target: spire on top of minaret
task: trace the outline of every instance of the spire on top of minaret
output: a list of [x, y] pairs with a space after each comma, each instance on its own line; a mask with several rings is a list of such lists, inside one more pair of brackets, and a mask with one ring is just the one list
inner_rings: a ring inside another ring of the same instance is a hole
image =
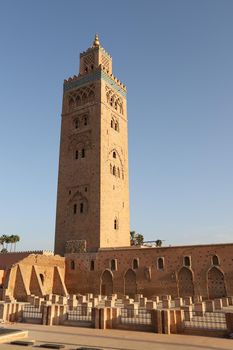
[[95, 38], [92, 45], [92, 48], [99, 47], [100, 46], [98, 34], [95, 34]]
[[95, 34], [95, 36], [91, 46], [85, 51], [81, 53], [80, 54], [80, 65], [79, 74], [82, 75], [89, 74], [95, 71], [96, 69], [105, 70], [107, 74], [112, 74], [112, 59], [111, 57], [100, 44], [98, 34]]

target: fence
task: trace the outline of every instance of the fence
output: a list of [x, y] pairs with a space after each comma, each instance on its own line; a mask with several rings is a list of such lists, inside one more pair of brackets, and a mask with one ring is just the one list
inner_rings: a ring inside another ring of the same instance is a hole
[[224, 312], [205, 312], [201, 316], [199, 312], [189, 311], [185, 311], [184, 316], [184, 327], [187, 328], [191, 329], [216, 330], [227, 330], [226, 317]]
[[[165, 334], [176, 333], [211, 335], [217, 335], [221, 336], [233, 332], [233, 313], [224, 311], [207, 312], [204, 310], [197, 311], [193, 310], [191, 306], [185, 309], [148, 309], [132, 304], [122, 307], [94, 307], [84, 304], [78, 304], [78, 306], [71, 306], [59, 304], [54, 304], [45, 301], [40, 306], [21, 303], [0, 303], [0, 316], [4, 321], [17, 322], [24, 322], [51, 325], [60, 325], [64, 324], [83, 327], [93, 327], [99, 329], [104, 329], [108, 328], [116, 329], [139, 330]], [[123, 304], [119, 303], [119, 306]]]
[[22, 320], [23, 322], [36, 323], [42, 323], [42, 321], [43, 315], [41, 310], [39, 306], [38, 308], [32, 305], [25, 304], [23, 307], [22, 312], [22, 316], [23, 316]]
[[75, 321], [88, 322], [92, 322], [92, 307], [80, 306], [78, 306], [67, 310], [67, 320], [70, 321]]
[[132, 310], [124, 308], [121, 308], [120, 311], [120, 316], [119, 314], [120, 322], [121, 324], [125, 324], [130, 325], [130, 324], [137, 325], [150, 325], [152, 324], [152, 320], [151, 313], [150, 311], [144, 309]]

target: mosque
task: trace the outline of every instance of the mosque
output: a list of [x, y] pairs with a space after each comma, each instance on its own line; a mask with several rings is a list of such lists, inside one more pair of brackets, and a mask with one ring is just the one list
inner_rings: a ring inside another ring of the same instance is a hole
[[79, 73], [64, 81], [61, 126], [60, 150], [57, 201], [55, 243], [54, 254], [42, 251], [0, 254], [0, 299], [14, 298], [20, 301], [26, 300], [32, 294], [41, 297], [51, 293], [60, 295], [92, 293], [106, 295], [116, 294], [133, 296], [138, 293], [148, 296], [169, 294], [175, 296], [201, 296], [206, 299], [218, 298], [233, 294], [233, 244], [218, 244], [164, 247], [130, 246], [128, 159], [127, 100], [127, 88], [112, 72], [112, 58], [100, 44], [97, 34], [91, 47], [80, 54], [80, 64]]

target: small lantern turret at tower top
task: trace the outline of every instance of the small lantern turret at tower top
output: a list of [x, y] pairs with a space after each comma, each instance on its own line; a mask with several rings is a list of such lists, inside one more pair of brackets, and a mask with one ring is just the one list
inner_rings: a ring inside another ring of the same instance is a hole
[[80, 67], [79, 74], [82, 75], [88, 74], [95, 70], [96, 69], [101, 65], [105, 70], [108, 74], [112, 74], [112, 59], [111, 57], [100, 44], [99, 38], [98, 34], [96, 34], [91, 48], [88, 48], [87, 50], [80, 54]]

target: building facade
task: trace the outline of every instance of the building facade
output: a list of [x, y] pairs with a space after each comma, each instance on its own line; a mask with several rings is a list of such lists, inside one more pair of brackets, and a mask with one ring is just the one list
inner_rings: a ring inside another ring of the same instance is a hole
[[45, 252], [0, 254], [0, 299], [13, 298], [26, 301], [30, 294], [42, 297], [48, 294], [56, 294], [65, 296], [69, 294], [88, 293], [107, 295], [113, 294], [133, 296], [138, 293], [148, 297], [170, 294], [174, 297], [196, 296], [211, 299], [233, 295], [233, 244], [217, 244], [153, 248], [130, 246], [129, 227], [128, 154], [126, 88], [119, 80], [112, 75], [112, 60], [108, 53], [100, 46], [97, 36], [91, 47], [80, 55], [80, 68], [79, 75], [64, 81], [58, 187], [55, 244], [55, 256], [43, 253]]
[[148, 297], [170, 294], [174, 297], [197, 296], [201, 296], [205, 299], [211, 299], [223, 297], [227, 295], [233, 295], [233, 244], [214, 244], [210, 245], [180, 246], [173, 247], [151, 248], [136, 247], [112, 249], [103, 249], [96, 253], [67, 254], [66, 259], [66, 264], [65, 283], [68, 291], [73, 294], [91, 292], [97, 294], [111, 295], [113, 293], [133, 296], [138, 293]]
[[55, 253], [63, 255], [70, 252], [96, 251], [100, 248], [130, 246], [129, 230], [128, 153], [127, 118], [126, 88], [112, 73], [112, 57], [100, 46], [98, 36], [96, 36], [91, 48], [80, 54], [80, 66], [79, 75], [64, 81], [63, 100], [58, 184], [55, 242]]

